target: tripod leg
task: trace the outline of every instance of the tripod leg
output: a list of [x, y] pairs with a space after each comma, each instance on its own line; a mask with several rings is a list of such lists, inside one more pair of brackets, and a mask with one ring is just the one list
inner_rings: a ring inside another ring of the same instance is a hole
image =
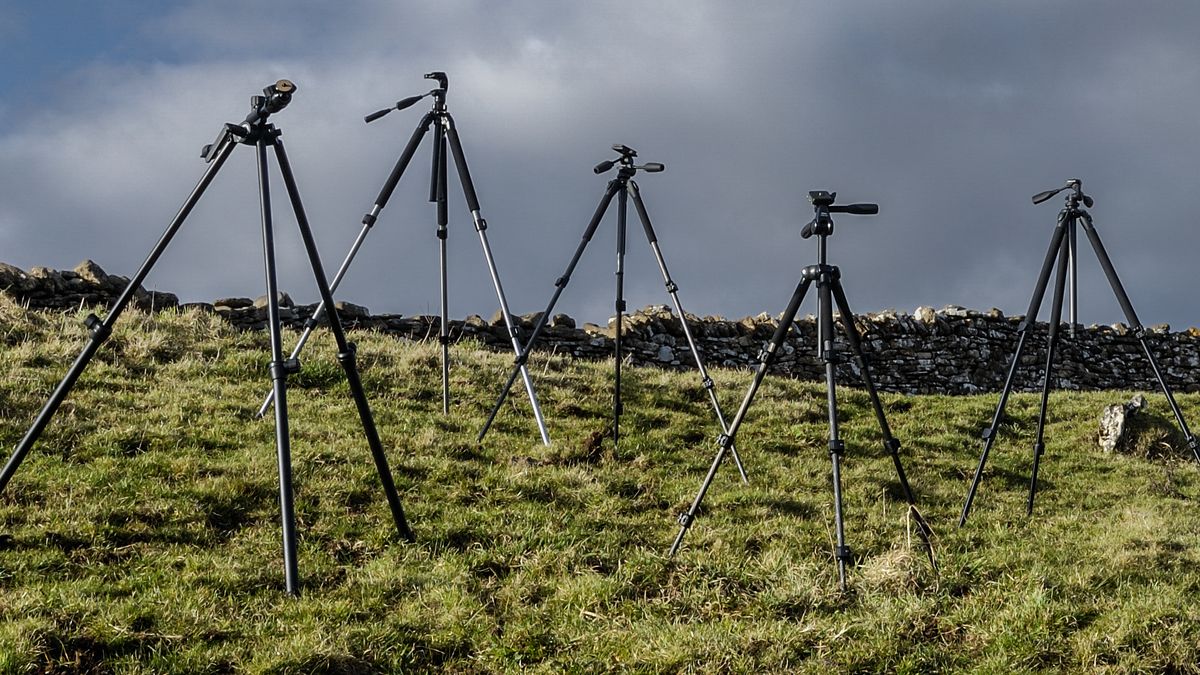
[[102, 321], [91, 314], [85, 322], [90, 331], [91, 337], [52, 394], [0, 472], [0, 493], [2, 493], [13, 476], [81, 375], [98, 349], [110, 335], [114, 325], [200, 198], [236, 145], [230, 141], [221, 147], [195, 187], [149, 254]]
[[259, 177], [265, 272], [268, 303], [268, 323], [271, 347], [271, 361], [269, 365], [275, 402], [275, 419], [281, 519], [286, 591], [292, 595], [299, 595], [295, 524], [286, 383], [288, 374], [297, 370], [296, 363], [283, 360], [272, 218], [267, 167], [266, 140], [260, 139], [256, 145]]
[[1081, 212], [1084, 228], [1095, 251], [1108, 280], [1122, 308], [1131, 327], [1150, 363], [1153, 373], [1165, 395], [1169, 405], [1191, 451], [1196, 459], [1200, 462], [1200, 444], [1190, 430], [1174, 397], [1161, 372], [1156, 359], [1147, 341], [1146, 332], [1139, 320], [1098, 235], [1093, 226], [1090, 214]]
[[451, 118], [446, 114], [448, 138], [466, 201], [471, 212], [475, 228], [479, 236], [485, 259], [513, 350], [519, 362], [517, 369], [523, 381], [543, 444], [550, 445], [550, 439], [531, 376], [528, 371], [517, 331], [512, 321], [512, 317], [486, 233], [487, 224], [481, 213], [479, 203], [468, 168], [457, 130]]
[[338, 348], [337, 358], [346, 373], [348, 385], [357, 409], [370, 450], [398, 533], [406, 540], [413, 541], [414, 537], [407, 523], [378, 433], [370, 406], [365, 394], [356, 365], [356, 347], [346, 339], [319, 256], [282, 141], [276, 140], [275, 150], [284, 182], [320, 295], [324, 303], [331, 309], [328, 313], [329, 326]]
[[569, 282], [570, 278], [586, 247], [592, 238], [612, 199], [621, 186], [619, 180], [612, 180], [609, 184], [589, 224], [582, 235], [582, 239], [562, 276], [555, 281], [555, 290], [546, 308], [541, 314], [523, 348], [519, 349], [511, 372], [477, 437], [477, 441], [481, 442], [492, 424], [517, 377], [528, 358], [529, 353], [545, 326], [561, 294]]
[[[728, 426], [716, 395], [714, 383], [707, 372], [700, 352], [693, 337], [678, 295], [678, 286], [672, 279], [668, 270], [649, 217], [636, 182], [631, 180], [628, 189], [632, 197], [640, 220], [661, 272], [667, 290], [673, 302], [692, 355], [702, 379], [702, 384], [706, 391], [722, 429], [722, 433], [728, 433]], [[731, 445], [731, 454], [743, 482], [748, 484], [748, 478], [735, 446]]]
[[619, 193], [618, 200], [619, 204], [616, 246], [616, 284], [614, 350], [615, 354], [615, 377], [613, 393], [613, 435], [614, 445], [618, 442], [620, 417], [622, 412], [621, 383], [622, 348], [622, 324], [623, 314], [626, 308], [623, 290], [624, 262], [626, 246], [628, 191], [624, 190]]
[[[434, 118], [431, 114], [427, 114], [415, 130], [376, 199], [372, 210], [363, 216], [362, 222], [363, 226], [330, 283], [330, 292], [336, 292], [349, 267], [362, 245], [368, 233], [376, 221], [379, 214], [386, 205]], [[289, 358], [294, 360], [298, 358], [325, 311], [325, 304], [321, 302], [306, 323], [303, 331]], [[268, 393], [256, 414], [260, 418], [264, 416], [273, 399], [274, 395], [273, 391]]]
[[835, 557], [837, 562], [840, 588], [846, 591], [846, 567], [851, 558], [851, 550], [845, 543], [842, 493], [841, 486], [840, 463], [845, 451], [845, 444], [840, 438], [837, 414], [836, 385], [835, 365], [837, 361], [833, 338], [833, 328], [831, 288], [833, 282], [831, 272], [823, 271], [818, 281], [818, 339], [820, 347], [820, 355], [825, 362], [828, 416], [829, 424], [829, 448], [832, 467], [832, 477], [834, 496], [836, 539]]
[[907, 478], [898, 452], [901, 446], [900, 441], [893, 436], [863, 351], [861, 337], [854, 321], [854, 315], [850, 308], [838, 275], [832, 281], [832, 293], [841, 316], [841, 321], [849, 344], [859, 366], [861, 379], [868, 392], [874, 412], [881, 430], [885, 449], [890, 455], [909, 508], [909, 512], [917, 526], [919, 535], [925, 544], [932, 567], [937, 570], [936, 559], [932, 544], [932, 530], [916, 507], [916, 500]]
[[436, 201], [437, 207], [437, 236], [439, 244], [440, 301], [439, 342], [441, 354], [443, 413], [448, 415], [450, 402], [449, 381], [448, 287], [446, 257], [448, 212], [447, 193], [447, 176], [446, 133], [443, 124], [439, 121], [436, 133], [434, 160], [434, 182], [431, 188], [431, 200]]
[[983, 446], [979, 461], [966, 497], [958, 525], [960, 528], [964, 525], [969, 514], [991, 448], [995, 440], [1013, 384], [1022, 353], [1025, 347], [1029, 332], [1035, 323], [1055, 261], [1059, 253], [1066, 230], [1066, 215], [1064, 210], [1060, 215], [1026, 314], [1018, 328], [1018, 340], [1001, 393], [999, 401], [990, 425], [982, 434]]
[[1068, 246], [1065, 242], [1060, 248], [1049, 328], [1048, 345], [1040, 406], [1033, 450], [1033, 458], [1029, 496], [1027, 504], [1027, 515], [1031, 515], [1035, 496], [1040, 459], [1045, 451], [1043, 439], [1055, 351], [1058, 343], [1065, 284], [1068, 273], [1069, 252]]
[[[313, 313], [305, 323], [303, 331], [290, 355], [288, 360], [298, 360], [299, 356], [323, 315], [325, 308], [323, 300], [316, 308]], [[331, 292], [335, 292], [354, 257], [357, 253], [372, 225], [367, 224], [363, 226], [345, 259], [330, 283]], [[274, 399], [273, 389], [265, 398], [255, 416], [259, 418], [264, 416]]]
[[1069, 291], [1069, 332], [1072, 339], [1076, 338], [1078, 318], [1078, 282], [1077, 275], [1078, 253], [1076, 220], [1070, 220], [1068, 227], [1068, 239], [1069, 273], [1068, 281]]
[[859, 365], [861, 379], [867, 391], [884, 440], [884, 448], [892, 457], [905, 498], [910, 505], [915, 504], [915, 498], [899, 458], [898, 450], [901, 446], [900, 441], [893, 436], [868, 365], [862, 350], [861, 337], [854, 322], [854, 317], [839, 280], [835, 275], [831, 286], [832, 296], [837, 305], [842, 325], [852, 352]]
[[749, 388], [727, 431], [718, 437], [718, 451], [689, 509], [678, 517], [680, 529], [669, 551], [669, 556], [673, 557], [680, 547], [686, 533], [694, 521], [703, 500], [725, 455], [731, 450], [737, 433], [760, 386], [770, 365], [787, 336], [799, 307], [812, 281], [807, 275], [799, 283], [780, 320], [772, 339], [759, 355], [760, 363]]

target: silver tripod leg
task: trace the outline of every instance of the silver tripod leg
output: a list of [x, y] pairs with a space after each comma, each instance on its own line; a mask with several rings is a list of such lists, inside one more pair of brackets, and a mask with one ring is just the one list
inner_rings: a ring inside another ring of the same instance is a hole
[[[473, 210], [472, 217], [477, 231], [479, 235], [485, 258], [494, 287], [496, 291], [501, 311], [514, 352], [520, 357], [522, 351], [522, 347], [516, 330], [513, 324], [507, 301], [498, 274], [493, 255], [486, 234], [486, 223], [478, 210]], [[536, 394], [531, 377], [526, 366], [521, 364], [519, 370], [530, 401], [537, 425], [544, 445], [550, 445], [550, 439], [543, 415]]]
[[[636, 182], [630, 181], [628, 189], [632, 197], [645, 233], [654, 254], [666, 287], [680, 319], [681, 326], [705, 388], [724, 435], [729, 433], [728, 425], [716, 395], [714, 383], [707, 371], [698, 347], [693, 337], [678, 295], [678, 286], [671, 277], [663, 255]], [[730, 452], [743, 483], [748, 485], [748, 477], [735, 446], [731, 442]]]

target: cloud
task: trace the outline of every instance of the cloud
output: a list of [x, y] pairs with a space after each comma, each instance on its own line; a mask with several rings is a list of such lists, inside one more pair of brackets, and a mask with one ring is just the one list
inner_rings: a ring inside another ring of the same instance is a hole
[[[621, 141], [669, 170], [638, 178], [669, 266], [688, 311], [738, 316], [782, 309], [800, 271], [817, 253], [797, 232], [812, 215], [804, 197], [809, 189], [836, 189], [843, 200], [880, 202], [876, 218], [841, 217], [829, 248], [856, 311], [952, 304], [1024, 312], [1055, 221], [1056, 205], [1031, 206], [1028, 196], [1077, 176], [1096, 198], [1096, 223], [1143, 321], [1198, 324], [1193, 254], [1200, 242], [1187, 200], [1197, 178], [1200, 146], [1192, 119], [1200, 90], [1200, 48], [1193, 39], [1200, 8], [1156, 2], [1151, 9], [1077, 2], [977, 4], [854, 2], [820, 5], [701, 2], [626, 3], [480, 2], [188, 3], [146, 20], [140, 31], [162, 59], [80, 65], [69, 92], [0, 118], [0, 257], [20, 265], [68, 266], [91, 256], [112, 272], [131, 274], [205, 168], [197, 153], [227, 121], [241, 120], [250, 95], [280, 76], [300, 85], [293, 103], [277, 117], [328, 271], [335, 270], [427, 103], [364, 126], [360, 116], [432, 86], [421, 75], [436, 68], [451, 74], [449, 106], [460, 131], [505, 288], [514, 311], [540, 311], [573, 252], [608, 179], [589, 170]], [[239, 147], [151, 279], [194, 300], [262, 292], [261, 256], [253, 152]], [[427, 145], [418, 153], [338, 294], [377, 311], [432, 312], [437, 308], [437, 259]], [[497, 303], [455, 178], [451, 180], [451, 313], [491, 315]], [[599, 322], [612, 313], [615, 213], [608, 214], [564, 296], [561, 308]], [[626, 282], [630, 306], [669, 301], [632, 212]], [[314, 299], [285, 199], [276, 200], [284, 286], [302, 299]], [[1081, 319], [1108, 323], [1123, 319], [1088, 251], [1081, 263]]]

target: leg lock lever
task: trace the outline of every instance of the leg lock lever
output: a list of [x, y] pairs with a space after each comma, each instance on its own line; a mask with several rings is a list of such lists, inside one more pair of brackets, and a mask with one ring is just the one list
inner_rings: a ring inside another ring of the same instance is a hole
[[847, 563], [851, 561], [852, 557], [852, 552], [849, 546], [844, 545], [835, 547], [835, 556], [837, 560]]
[[678, 515], [677, 521], [679, 525], [685, 528], [690, 527], [695, 517], [686, 512], [683, 512]]
[[670, 293], [676, 293], [679, 289], [678, 285], [672, 280], [666, 283], [666, 290]]
[[284, 379], [288, 375], [300, 372], [301, 368], [301, 364], [298, 358], [289, 358], [281, 361], [273, 361], [269, 363], [269, 369], [273, 379]]
[[338, 353], [336, 358], [340, 363], [344, 365], [348, 363], [353, 364], [356, 358], [357, 348], [356, 344], [352, 342], [348, 342], [345, 351]]
[[834, 440], [830, 440], [828, 444], [831, 454], [839, 456], [839, 457], [843, 455], [845, 450], [845, 446], [844, 441], [838, 439]]
[[888, 439], [884, 441], [884, 448], [889, 451], [890, 454], [894, 455], [898, 454], [901, 444], [899, 440], [893, 437]]
[[96, 315], [91, 313], [84, 319], [83, 323], [95, 340], [100, 341], [104, 341], [110, 336], [112, 331], [111, 327], [105, 325]]

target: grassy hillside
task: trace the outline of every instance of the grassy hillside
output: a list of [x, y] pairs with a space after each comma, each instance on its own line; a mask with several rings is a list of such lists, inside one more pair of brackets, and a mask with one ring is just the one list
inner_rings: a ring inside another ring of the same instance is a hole
[[[1138, 456], [1104, 455], [1093, 442], [1099, 410], [1130, 393], [1054, 394], [1035, 518], [1023, 515], [1036, 396], [1016, 395], [969, 524], [958, 530], [956, 519], [996, 397], [884, 397], [921, 510], [936, 530], [940, 575], [933, 574], [910, 530], [890, 460], [883, 454], [865, 394], [842, 389], [847, 536], [856, 556], [846, 594], [837, 589], [823, 385], [769, 378], [738, 440], [753, 483], [742, 486], [732, 465], [724, 466], [680, 554], [671, 562], [664, 555], [715, 450], [716, 425], [694, 374], [628, 369], [622, 443], [615, 449], [607, 437], [611, 365], [540, 355], [532, 363], [555, 445], [542, 447], [522, 395], [514, 397], [483, 446], [473, 440], [512, 357], [465, 346], [454, 349], [452, 416], [441, 416], [436, 347], [357, 333], [364, 377], [417, 543], [398, 543], [327, 334], [313, 340], [290, 395], [303, 596], [283, 594], [272, 424], [251, 417], [266, 389], [266, 335], [235, 333], [213, 316], [128, 314], [0, 499], [0, 672], [359, 673], [428, 669], [460, 672], [567, 671], [1031, 672], [1197, 672], [1200, 659], [1200, 469], [1163, 445], [1173, 441], [1162, 396], [1150, 396], [1154, 422]], [[79, 316], [28, 314], [0, 296], [0, 445], [9, 453], [84, 342]], [[749, 383], [749, 372], [716, 370], [713, 375], [730, 416]], [[1180, 397], [1188, 419], [1200, 427], [1200, 396]]]

